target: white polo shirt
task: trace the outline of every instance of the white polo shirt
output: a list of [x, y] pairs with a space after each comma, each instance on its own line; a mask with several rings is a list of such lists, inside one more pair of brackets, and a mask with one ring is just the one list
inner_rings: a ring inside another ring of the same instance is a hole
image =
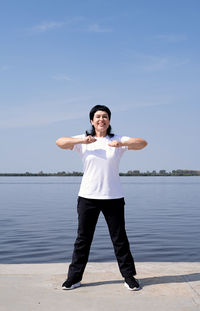
[[[109, 136], [103, 137], [94, 137], [98, 140], [96, 142], [89, 144], [78, 144], [74, 145], [73, 151], [78, 152], [82, 158], [84, 174], [82, 178], [80, 189], [78, 195], [82, 197], [94, 199], [111, 199], [122, 198], [123, 196], [122, 188], [120, 183], [119, 170], [119, 165], [121, 157], [126, 150], [128, 150], [128, 146], [118, 147], [111, 147], [107, 145], [113, 140], [124, 142], [129, 139], [129, 137], [123, 136], [114, 135], [111, 139]], [[73, 137], [79, 138], [83, 138], [87, 135], [84, 134]]]

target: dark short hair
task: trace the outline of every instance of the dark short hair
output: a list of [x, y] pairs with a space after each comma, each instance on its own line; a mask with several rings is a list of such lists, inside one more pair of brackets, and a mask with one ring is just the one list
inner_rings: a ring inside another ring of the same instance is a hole
[[[94, 114], [98, 111], [103, 111], [107, 112], [107, 113], [110, 121], [111, 117], [111, 112], [109, 108], [103, 105], [97, 105], [93, 107], [90, 111], [89, 115], [90, 121], [93, 120], [94, 116]], [[95, 136], [96, 134], [95, 129], [93, 125], [92, 124], [92, 128], [90, 132], [86, 131], [86, 136], [90, 136], [88, 135]], [[114, 135], [115, 134], [111, 133], [111, 127], [110, 124], [107, 130], [107, 134], [109, 137], [113, 137]]]
[[95, 106], [91, 109], [89, 115], [91, 121], [92, 119], [93, 121], [94, 115], [97, 111], [103, 111], [107, 112], [107, 113], [109, 117], [109, 121], [111, 118], [111, 112], [109, 108], [103, 105], [97, 105]]

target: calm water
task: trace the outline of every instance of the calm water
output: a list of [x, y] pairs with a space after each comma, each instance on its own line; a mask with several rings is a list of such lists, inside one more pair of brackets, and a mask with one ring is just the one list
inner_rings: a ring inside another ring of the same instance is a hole
[[[0, 263], [27, 263], [50, 262], [61, 262], [70, 261], [77, 227], [76, 201], [81, 178], [77, 177], [0, 177]], [[132, 252], [136, 261], [200, 261], [200, 177], [121, 177], [126, 201], [126, 227]], [[100, 216], [97, 226], [90, 254], [90, 261], [114, 261], [115, 257], [104, 218]]]

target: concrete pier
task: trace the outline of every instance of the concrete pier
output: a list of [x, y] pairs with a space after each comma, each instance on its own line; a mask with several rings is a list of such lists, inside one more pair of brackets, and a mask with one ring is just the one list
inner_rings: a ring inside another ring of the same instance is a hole
[[166, 262], [136, 263], [137, 275], [143, 289], [137, 292], [129, 291], [125, 286], [117, 265], [114, 261], [105, 263], [88, 263], [84, 275], [82, 282], [82, 286], [73, 290], [61, 290], [61, 284], [66, 278], [68, 264], [63, 263], [43, 264], [20, 264], [0, 265], [0, 311], [59, 311], [64, 310], [75, 311], [127, 311], [132, 310], [143, 311], [195, 311], [200, 310], [200, 262], [187, 263], [179, 262], [174, 263]]

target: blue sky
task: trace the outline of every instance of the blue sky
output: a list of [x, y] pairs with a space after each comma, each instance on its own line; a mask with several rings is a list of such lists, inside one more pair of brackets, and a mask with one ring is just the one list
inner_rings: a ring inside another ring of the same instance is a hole
[[140, 151], [130, 151], [125, 154], [121, 162], [120, 172], [138, 169], [142, 171], [150, 170], [199, 169], [200, 149], [199, 142], [200, 124], [199, 120], [200, 112], [199, 106], [200, 98], [200, 21], [199, 16], [200, 4], [198, 0], [185, 1], [127, 0], [91, 0], [57, 1], [45, 0], [23, 1], [6, 0], [1, 2], [0, 21], [0, 44], [1, 48], [0, 69], [0, 139], [1, 143], [0, 162], [0, 172], [38, 172], [42, 170], [46, 172], [69, 171], [81, 170], [82, 166], [78, 155], [70, 151], [60, 149], [54, 144], [58, 137], [82, 134], [89, 126], [88, 113], [92, 106], [99, 104], [107, 105], [112, 111], [111, 124], [114, 132], [121, 135], [144, 138], [149, 142], [148, 147]]

